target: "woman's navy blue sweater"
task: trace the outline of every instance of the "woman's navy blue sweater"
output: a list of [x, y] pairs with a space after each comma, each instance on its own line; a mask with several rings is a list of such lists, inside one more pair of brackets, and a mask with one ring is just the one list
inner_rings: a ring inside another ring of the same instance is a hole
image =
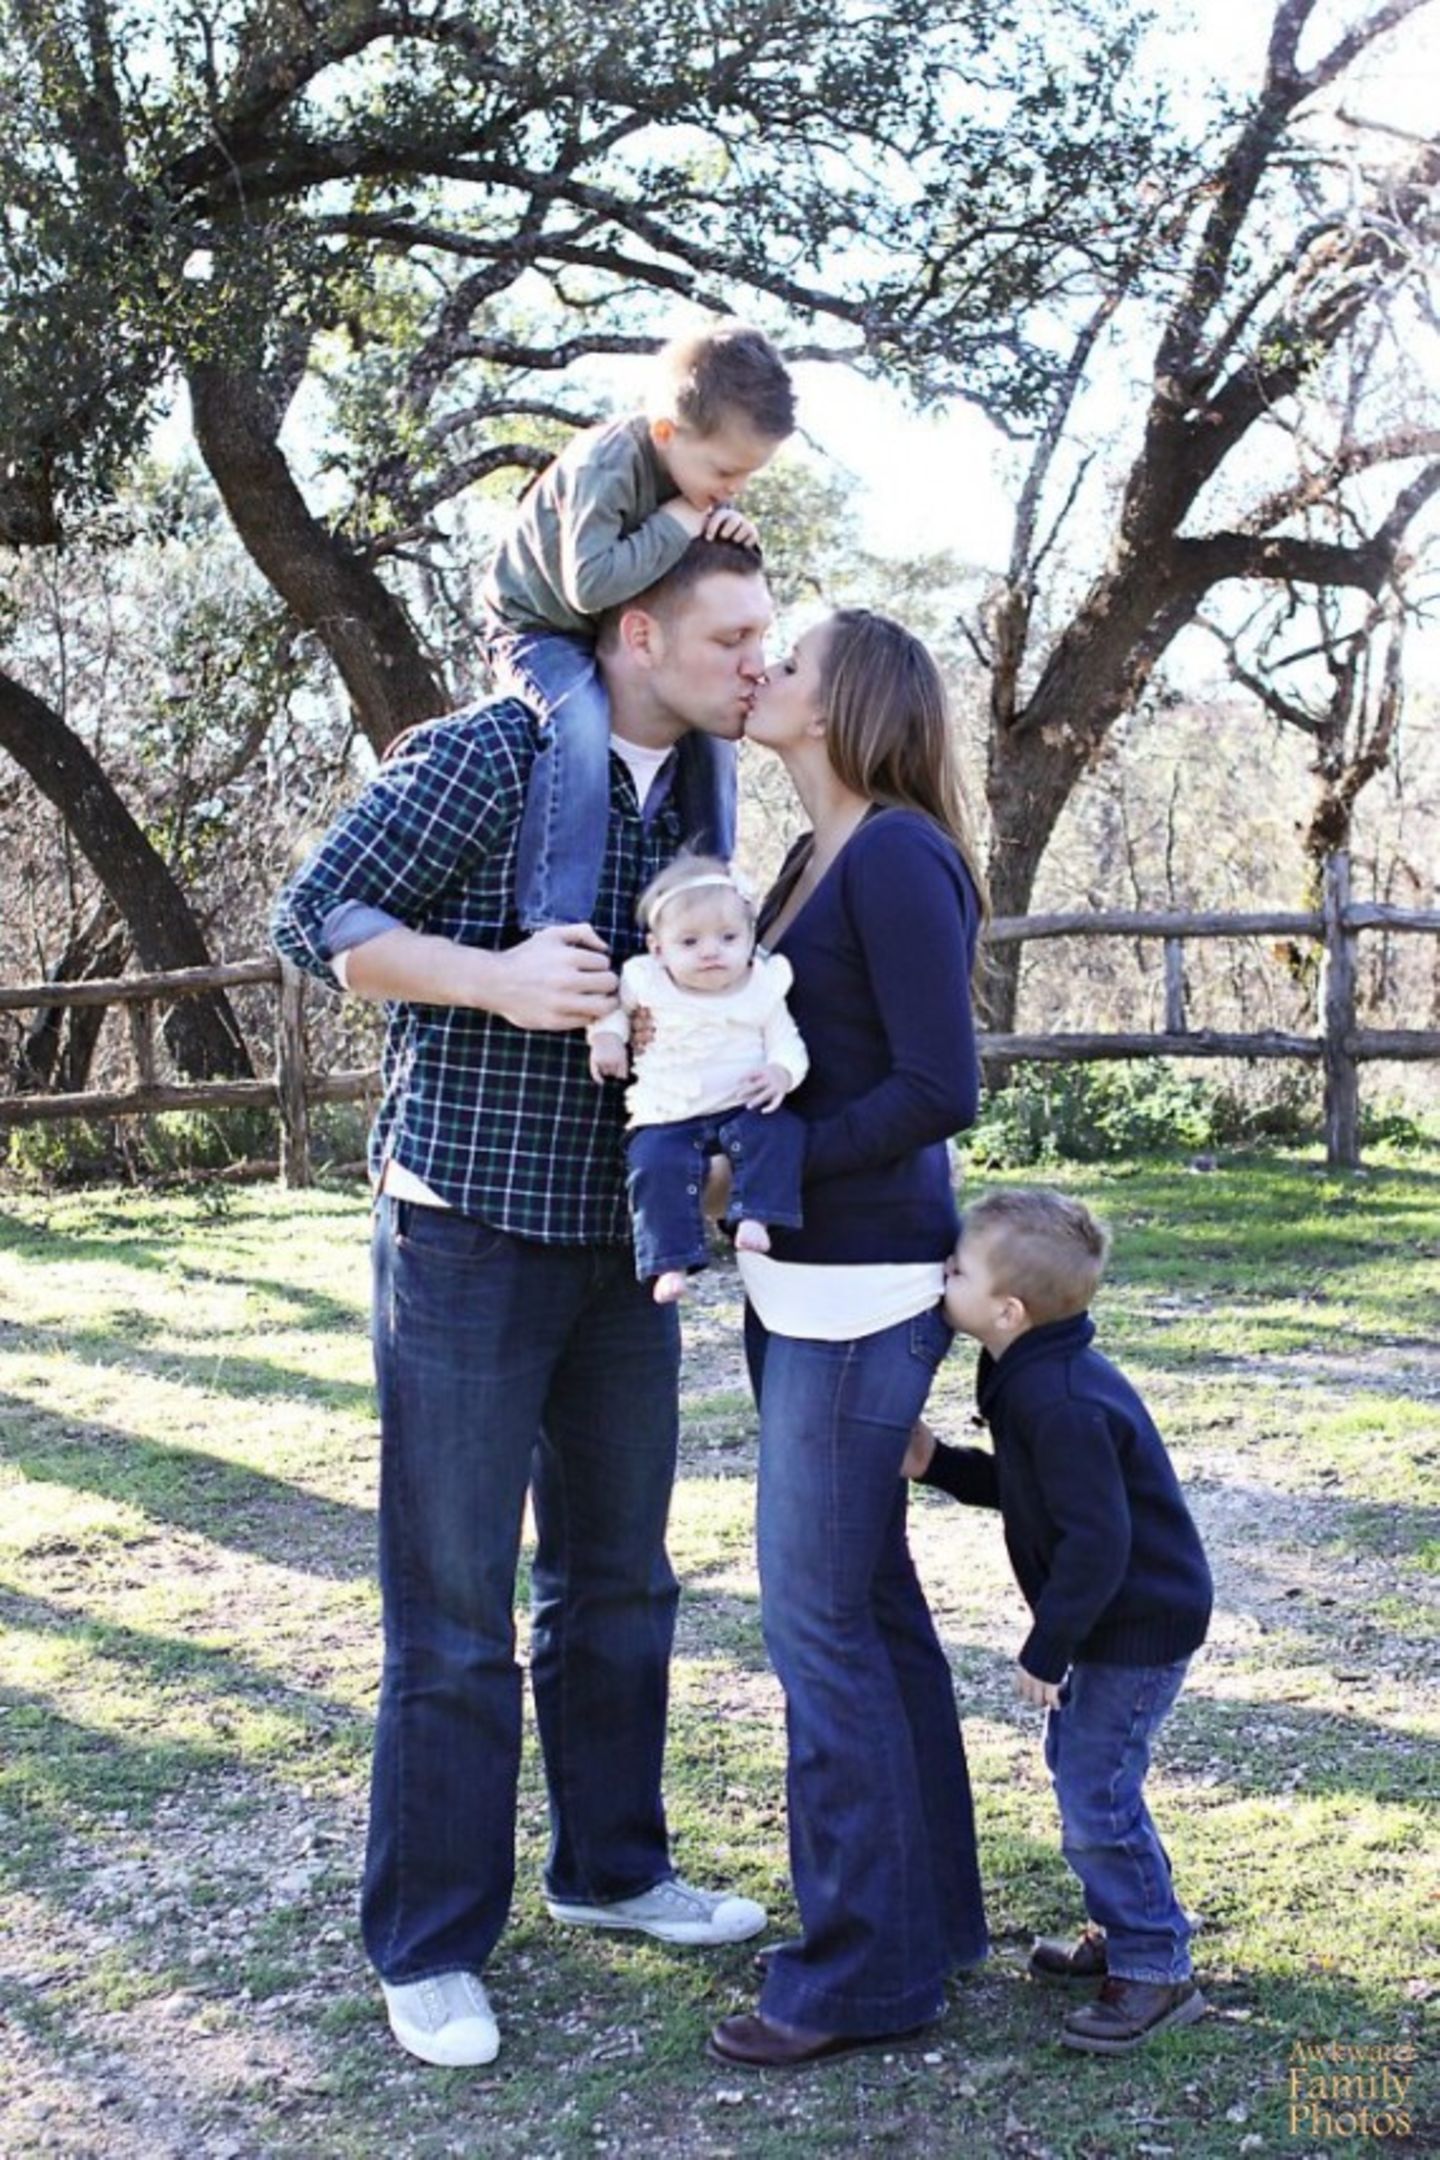
[[940, 1258], [950, 1250], [959, 1231], [947, 1142], [975, 1119], [980, 1091], [969, 984], [980, 917], [975, 888], [955, 846], [930, 819], [917, 812], [878, 806], [867, 815], [774, 948], [792, 963], [795, 981], [789, 1004], [811, 1055], [809, 1075], [787, 1104], [808, 1122], [802, 1229], [771, 1232], [775, 1258], [810, 1263], [898, 1262]]
[[1191, 1654], [1205, 1640], [1214, 1596], [1208, 1563], [1165, 1446], [1137, 1391], [1093, 1345], [1094, 1323], [1083, 1314], [1027, 1330], [997, 1359], [982, 1350], [977, 1371], [977, 1405], [991, 1432], [995, 1451], [938, 1446], [924, 1480], [971, 1504], [1000, 1508], [1010, 1561], [1035, 1621], [1018, 1660], [1035, 1678], [1058, 1682], [1074, 1661], [1138, 1665], [1166, 1664]]

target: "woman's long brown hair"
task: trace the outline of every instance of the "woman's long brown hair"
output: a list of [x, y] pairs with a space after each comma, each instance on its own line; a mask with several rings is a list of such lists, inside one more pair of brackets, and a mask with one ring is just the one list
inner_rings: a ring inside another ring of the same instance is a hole
[[983, 915], [988, 915], [988, 897], [971, 819], [960, 776], [945, 685], [936, 662], [923, 642], [894, 620], [863, 608], [839, 609], [828, 624], [820, 665], [820, 703], [831, 765], [847, 787], [874, 802], [919, 811], [941, 827], [956, 846], [976, 887]]

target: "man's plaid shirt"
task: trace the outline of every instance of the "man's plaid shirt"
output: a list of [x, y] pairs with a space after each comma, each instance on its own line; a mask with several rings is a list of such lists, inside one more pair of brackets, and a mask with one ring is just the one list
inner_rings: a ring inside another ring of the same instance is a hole
[[[492, 1013], [398, 1002], [387, 1007], [382, 1104], [370, 1139], [371, 1170], [377, 1176], [391, 1155], [451, 1206], [514, 1234], [556, 1244], [613, 1244], [629, 1238], [624, 1179], [622, 1089], [591, 1080], [584, 1032], [522, 1031]], [[272, 927], [276, 948], [295, 965], [333, 985], [335, 979], [324, 927], [345, 902], [367, 903], [416, 930], [491, 950], [512, 946], [522, 937], [514, 911], [515, 859], [520, 819], [537, 740], [535, 719], [523, 705], [508, 699], [426, 725], [378, 774], [279, 898]], [[643, 821], [629, 773], [612, 757], [610, 830], [593, 924], [616, 969], [644, 944], [634, 916], [638, 893], [680, 847], [680, 815], [664, 798]]]

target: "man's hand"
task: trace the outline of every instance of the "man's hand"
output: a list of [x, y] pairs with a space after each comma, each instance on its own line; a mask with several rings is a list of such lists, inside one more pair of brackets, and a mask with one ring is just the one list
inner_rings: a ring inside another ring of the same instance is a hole
[[792, 1077], [782, 1064], [771, 1063], [746, 1075], [741, 1087], [739, 1100], [745, 1107], [762, 1112], [770, 1112], [780, 1107], [792, 1085]]
[[722, 503], [709, 512], [703, 530], [706, 539], [729, 541], [759, 553], [761, 546], [758, 530], [751, 521], [731, 505]]
[[605, 948], [589, 924], [549, 926], [497, 956], [501, 985], [491, 1008], [519, 1029], [559, 1031], [587, 1026], [614, 1005], [619, 985]]
[[1042, 1680], [1033, 1675], [1021, 1664], [1017, 1663], [1016, 1672], [1017, 1692], [1024, 1701], [1032, 1706], [1049, 1709], [1059, 1709], [1061, 1705], [1061, 1684]]
[[903, 1475], [911, 1479], [921, 1478], [929, 1468], [937, 1445], [937, 1436], [923, 1420], [917, 1420], [912, 1427], [901, 1469]]
[[627, 1046], [619, 1037], [609, 1031], [602, 1031], [591, 1039], [590, 1062], [591, 1077], [598, 1083], [610, 1079], [622, 1080], [628, 1077], [629, 1061]]

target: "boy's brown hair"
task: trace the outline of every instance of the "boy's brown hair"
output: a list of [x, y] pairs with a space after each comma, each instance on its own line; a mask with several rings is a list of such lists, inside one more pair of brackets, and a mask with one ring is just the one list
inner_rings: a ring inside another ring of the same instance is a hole
[[1019, 1298], [1035, 1325], [1078, 1315], [1090, 1305], [1102, 1278], [1110, 1241], [1108, 1231], [1084, 1204], [1047, 1188], [1008, 1188], [985, 1194], [964, 1211], [962, 1238], [985, 1238], [985, 1258], [997, 1292]]
[[795, 425], [795, 398], [789, 374], [770, 340], [759, 330], [729, 318], [668, 342], [659, 354], [657, 390], [648, 407], [651, 419], [671, 418], [703, 437], [717, 433], [727, 419], [738, 417], [765, 438], [776, 442], [792, 433]]

